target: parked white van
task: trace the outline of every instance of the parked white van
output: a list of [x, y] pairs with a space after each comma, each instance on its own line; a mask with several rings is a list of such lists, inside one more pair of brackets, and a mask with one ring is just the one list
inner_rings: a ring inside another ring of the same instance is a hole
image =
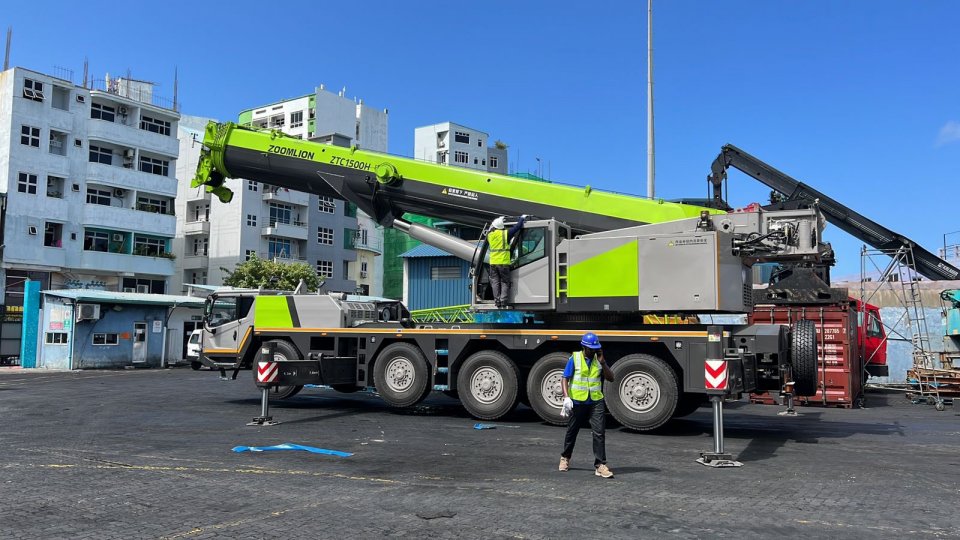
[[196, 329], [190, 335], [187, 346], [187, 357], [193, 370], [199, 370], [202, 366], [200, 359], [200, 355], [202, 344], [202, 329]]

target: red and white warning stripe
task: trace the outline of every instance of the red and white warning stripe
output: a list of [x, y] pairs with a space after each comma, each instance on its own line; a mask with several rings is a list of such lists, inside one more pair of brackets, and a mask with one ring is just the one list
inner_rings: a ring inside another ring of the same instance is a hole
[[258, 367], [257, 380], [261, 383], [269, 383], [275, 381], [278, 375], [279, 369], [278, 363], [274, 362], [258, 362]]
[[727, 389], [728, 378], [727, 369], [727, 361], [721, 360], [705, 360], [705, 388], [709, 390], [723, 390]]

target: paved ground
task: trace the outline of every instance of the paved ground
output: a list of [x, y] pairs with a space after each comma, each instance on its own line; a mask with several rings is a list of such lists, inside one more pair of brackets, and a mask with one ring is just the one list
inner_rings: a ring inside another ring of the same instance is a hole
[[[930, 405], [912, 405], [900, 395], [869, 395], [866, 410], [804, 409], [800, 418], [777, 417], [777, 408], [737, 403], [727, 409], [727, 448], [746, 465], [739, 469], [712, 470], [694, 463], [698, 450], [710, 448], [711, 416], [706, 408], [656, 434], [635, 434], [613, 426], [608, 431], [608, 457], [617, 478], [605, 481], [592, 475], [589, 434], [582, 433], [570, 473], [555, 472], [563, 430], [541, 424], [530, 410], [522, 407], [491, 430], [478, 430], [456, 402], [437, 395], [410, 413], [390, 412], [374, 395], [308, 390], [271, 412], [284, 424], [267, 428], [245, 427], [259, 403], [248, 371], [236, 382], [219, 381], [216, 373], [183, 369], [46, 373], [0, 370], [0, 505], [0, 538], [360, 538], [383, 537], [492, 538], [718, 538], [795, 537], [836, 538], [960, 537], [960, 420], [951, 406], [939, 413]], [[233, 453], [236, 445], [273, 445], [284, 441], [355, 453], [345, 459], [298, 452]]]

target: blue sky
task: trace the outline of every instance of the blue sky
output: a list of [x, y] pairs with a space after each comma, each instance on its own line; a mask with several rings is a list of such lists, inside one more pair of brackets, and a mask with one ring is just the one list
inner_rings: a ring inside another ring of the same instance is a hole
[[[12, 64], [50, 73], [56, 65], [73, 69], [78, 83], [86, 55], [93, 78], [126, 73], [162, 84], [157, 93], [172, 97], [174, 68], [180, 71], [179, 93], [184, 113], [233, 120], [241, 109], [307, 93], [320, 84], [390, 111], [390, 151], [410, 155], [415, 127], [448, 120], [479, 128], [510, 145], [510, 166], [535, 173], [537, 156], [553, 180], [639, 194], [646, 191], [646, 2], [487, 1], [466, 3], [431, 1], [280, 2], [233, 1], [228, 9], [201, 2], [21, 2], [8, 4], [0, 15], [0, 29], [13, 25]], [[667, 198], [705, 196], [708, 167], [724, 143], [732, 143], [934, 251], [943, 242], [943, 235], [960, 229], [955, 199], [960, 157], [960, 41], [956, 37], [960, 3], [947, 0], [914, 2], [886, 1], [657, 0], [655, 7], [657, 196]], [[835, 228], [827, 228], [840, 260], [834, 275], [858, 274], [860, 243]], [[730, 200], [736, 207], [766, 199], [767, 190], [749, 177], [733, 174]], [[960, 243], [960, 233], [948, 237], [948, 243]]]

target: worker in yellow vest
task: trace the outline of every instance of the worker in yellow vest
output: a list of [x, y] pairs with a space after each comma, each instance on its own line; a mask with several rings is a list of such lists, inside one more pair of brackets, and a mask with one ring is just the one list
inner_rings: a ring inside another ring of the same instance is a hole
[[505, 221], [503, 217], [494, 218], [486, 238], [489, 248], [489, 276], [495, 304], [497, 308], [507, 307], [511, 284], [510, 272], [511, 268], [511, 241], [522, 228], [527, 215], [522, 215], [518, 220], [508, 231], [505, 226]]
[[604, 478], [612, 478], [615, 474], [606, 466], [605, 439], [605, 406], [602, 388], [603, 380], [613, 381], [613, 374], [605, 361], [599, 338], [590, 331], [582, 337], [580, 351], [574, 352], [568, 361], [561, 382], [564, 399], [562, 415], [570, 418], [559, 465], [559, 471], [564, 472], [569, 471], [569, 464], [579, 431], [589, 423], [592, 431], [595, 475]]

